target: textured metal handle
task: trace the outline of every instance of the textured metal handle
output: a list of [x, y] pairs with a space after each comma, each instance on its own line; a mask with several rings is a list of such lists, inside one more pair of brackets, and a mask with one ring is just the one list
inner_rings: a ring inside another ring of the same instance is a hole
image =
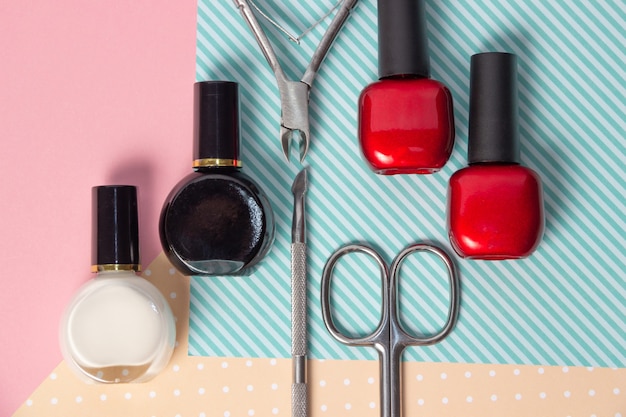
[[292, 386], [292, 417], [307, 417], [307, 387], [305, 383], [293, 383]]
[[292, 256], [292, 265], [291, 263], [292, 273], [292, 356], [306, 356], [307, 350], [307, 317], [306, 313], [307, 309], [306, 266], [306, 243], [293, 243], [291, 252]]
[[292, 287], [292, 351], [293, 373], [292, 396], [292, 417], [307, 417], [307, 411], [306, 360], [307, 346], [307, 293], [306, 270], [306, 244], [302, 242], [294, 242], [291, 246], [291, 250], [292, 260], [291, 265]]

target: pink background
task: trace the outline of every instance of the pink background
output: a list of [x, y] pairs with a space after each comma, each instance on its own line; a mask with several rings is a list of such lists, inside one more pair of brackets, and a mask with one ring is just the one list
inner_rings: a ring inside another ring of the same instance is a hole
[[140, 224], [143, 264], [148, 265], [159, 252], [157, 222], [162, 202], [175, 182], [190, 170], [192, 115], [192, 85], [195, 80], [196, 1], [192, 0], [178, 1], [127, 1], [115, 2], [68, 0], [52, 1], [40, 0], [23, 2], [0, 0], [0, 200], [0, 328], [2, 332], [0, 339], [0, 417], [12, 414], [62, 359], [57, 340], [58, 323], [62, 312], [75, 290], [90, 277], [90, 249], [91, 187], [100, 184], [127, 183], [139, 186]]

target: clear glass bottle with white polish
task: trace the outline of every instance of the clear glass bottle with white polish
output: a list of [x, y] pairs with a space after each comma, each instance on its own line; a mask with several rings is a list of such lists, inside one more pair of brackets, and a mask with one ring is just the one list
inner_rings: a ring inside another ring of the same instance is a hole
[[96, 277], [82, 286], [72, 299], [63, 316], [60, 327], [60, 345], [66, 363], [84, 381], [94, 383], [113, 383], [144, 382], [156, 376], [169, 362], [175, 343], [175, 324], [172, 312], [166, 300], [156, 287], [136, 274], [140, 270], [138, 242], [137, 200], [135, 186], [99, 186], [92, 189], [93, 220], [92, 271], [97, 273]]

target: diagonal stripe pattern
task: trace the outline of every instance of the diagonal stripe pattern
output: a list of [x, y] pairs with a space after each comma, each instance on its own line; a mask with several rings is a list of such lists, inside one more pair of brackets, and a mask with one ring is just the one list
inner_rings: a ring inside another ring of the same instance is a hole
[[[451, 174], [465, 165], [468, 122], [469, 58], [474, 52], [507, 51], [519, 56], [520, 127], [522, 162], [539, 173], [543, 179], [547, 228], [540, 248], [527, 260], [491, 262], [457, 260], [462, 280], [462, 310], [457, 328], [446, 341], [431, 347], [407, 349], [404, 359], [417, 361], [503, 363], [602, 366], [626, 366], [626, 214], [625, 84], [626, 4], [619, 0], [596, 2], [478, 0], [474, 1], [426, 0], [432, 76], [450, 87], [454, 99], [457, 139], [452, 157], [441, 172], [428, 176], [377, 177], [366, 168], [356, 139], [357, 99], [362, 88], [377, 78], [376, 6], [374, 0], [361, 0], [333, 45], [315, 80], [310, 98], [311, 147], [307, 159], [311, 184], [307, 195], [309, 283], [308, 289], [309, 349], [313, 358], [374, 359], [374, 350], [345, 348], [327, 334], [320, 315], [319, 283], [323, 265], [332, 251], [350, 242], [371, 242], [389, 262], [396, 253], [412, 242], [428, 240], [449, 248], [445, 225], [446, 184]], [[274, 77], [232, 0], [200, 0], [198, 9], [197, 80], [232, 80], [240, 83], [244, 171], [263, 184], [275, 211], [277, 228], [274, 248], [251, 277], [192, 278], [189, 350], [190, 355], [264, 357], [290, 357], [290, 233], [292, 202], [290, 186], [299, 169], [295, 149], [289, 165], [283, 159], [278, 137], [280, 105]], [[401, 277], [401, 313], [405, 328], [414, 332], [431, 332], [444, 320], [447, 297], [443, 266], [427, 256], [416, 255], [403, 266]], [[332, 290], [335, 312], [340, 328], [358, 335], [374, 328], [378, 319], [380, 284], [374, 264], [356, 255], [339, 264]], [[295, 45], [267, 23], [265, 27], [285, 72], [292, 79], [300, 78], [329, 20], [325, 20]], [[299, 34], [324, 15], [336, 0], [322, 0], [314, 2], [294, 2], [289, 8], [276, 2], [256, 2], [271, 16]]]

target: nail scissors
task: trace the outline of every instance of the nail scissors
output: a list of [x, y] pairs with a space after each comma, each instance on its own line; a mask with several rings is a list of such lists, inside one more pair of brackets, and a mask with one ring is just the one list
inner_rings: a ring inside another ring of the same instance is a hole
[[251, 29], [260, 48], [274, 73], [278, 85], [281, 104], [281, 120], [279, 137], [285, 157], [289, 161], [291, 139], [299, 139], [300, 162], [304, 161], [309, 148], [310, 137], [309, 120], [309, 95], [312, 83], [322, 62], [341, 28], [349, 16], [351, 10], [356, 4], [358, 0], [344, 0], [338, 9], [328, 28], [321, 39], [301, 80], [297, 81], [288, 80], [280, 64], [269, 40], [255, 16], [248, 0], [233, 0], [236, 6]]
[[[460, 303], [460, 286], [456, 270], [450, 256], [439, 247], [428, 244], [414, 244], [401, 251], [392, 262], [389, 268], [378, 252], [368, 246], [360, 245], [349, 245], [339, 249], [330, 256], [323, 270], [321, 288], [321, 303], [323, 320], [330, 334], [338, 341], [349, 346], [369, 346], [378, 350], [380, 370], [380, 404], [382, 417], [400, 417], [402, 408], [401, 401], [401, 357], [405, 347], [431, 345], [441, 341], [451, 332], [457, 320]], [[342, 257], [353, 252], [363, 253], [374, 258], [380, 269], [380, 275], [382, 282], [382, 314], [377, 328], [369, 335], [362, 337], [351, 337], [340, 332], [334, 323], [331, 309], [330, 290], [331, 280], [335, 266]], [[398, 278], [401, 265], [408, 256], [419, 251], [432, 253], [438, 256], [445, 264], [449, 286], [449, 304], [447, 320], [437, 333], [424, 336], [412, 336], [402, 328], [399, 316], [398, 293]]]

